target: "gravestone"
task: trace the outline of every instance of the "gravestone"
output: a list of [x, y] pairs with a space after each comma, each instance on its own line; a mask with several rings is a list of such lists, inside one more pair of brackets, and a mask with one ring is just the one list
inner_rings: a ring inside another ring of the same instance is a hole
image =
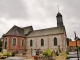
[[26, 56], [27, 54], [27, 58], [31, 58], [31, 52], [32, 51], [28, 50]]
[[7, 51], [7, 49], [4, 49], [2, 50], [3, 52], [4, 55]]
[[32, 56], [35, 56], [36, 54], [36, 50], [32, 50]]

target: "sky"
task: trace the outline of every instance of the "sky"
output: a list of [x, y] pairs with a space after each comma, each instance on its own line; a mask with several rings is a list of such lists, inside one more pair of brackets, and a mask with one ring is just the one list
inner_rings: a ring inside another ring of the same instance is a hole
[[80, 31], [79, 33], [80, 29], [79, 25], [80, 23], [80, 0], [0, 0], [0, 36], [1, 38], [3, 34], [4, 34], [9, 30], [15, 25], [20, 27], [33, 26], [34, 31], [35, 30], [49, 28], [58, 26], [57, 25], [57, 23], [56, 16], [58, 12], [58, 8], [57, 5], [59, 5], [59, 11], [62, 15], [63, 17], [63, 21], [66, 31], [67, 37], [73, 39], [74, 39], [74, 31], [76, 31], [76, 34], [79, 38], [80, 36]]

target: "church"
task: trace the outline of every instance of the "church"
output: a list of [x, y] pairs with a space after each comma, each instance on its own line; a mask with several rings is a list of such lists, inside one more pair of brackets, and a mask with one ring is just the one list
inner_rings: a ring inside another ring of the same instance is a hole
[[33, 27], [31, 26], [23, 27], [19, 27], [14, 25], [9, 31], [4, 34], [3, 34], [2, 38], [3, 36], [3, 42], [2, 49], [7, 49], [9, 51], [15, 51], [13, 50], [24, 51], [26, 49], [41, 49], [42, 51], [47, 49], [50, 48], [54, 50], [54, 51], [58, 50], [58, 46], [59, 47], [61, 51], [65, 51], [67, 46], [66, 43], [66, 32], [65, 27], [63, 23], [63, 19], [61, 13], [58, 12], [56, 17], [57, 21], [56, 19], [57, 23], [57, 27], [46, 28], [46, 29], [33, 30]]

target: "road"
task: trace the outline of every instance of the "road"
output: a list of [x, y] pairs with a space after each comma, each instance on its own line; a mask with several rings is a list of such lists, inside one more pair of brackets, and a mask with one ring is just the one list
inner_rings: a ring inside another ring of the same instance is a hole
[[[78, 60], [77, 55], [78, 54], [70, 54], [69, 57], [70, 55], [70, 59], [67, 60]], [[80, 53], [79, 55], [79, 60], [80, 60]]]

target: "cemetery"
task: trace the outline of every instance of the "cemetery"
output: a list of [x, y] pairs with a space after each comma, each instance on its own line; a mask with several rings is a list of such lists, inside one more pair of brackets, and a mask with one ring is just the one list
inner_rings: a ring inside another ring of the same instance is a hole
[[5, 49], [1, 52], [0, 53], [0, 60], [2, 59], [5, 60], [64, 60], [69, 59], [69, 52], [62, 52], [59, 50], [56, 51], [56, 52], [51, 49], [48, 49], [42, 52], [41, 50], [35, 50], [35, 49], [31, 51], [31, 50], [24, 51], [22, 52], [18, 52], [17, 50], [13, 52], [9, 52]]

